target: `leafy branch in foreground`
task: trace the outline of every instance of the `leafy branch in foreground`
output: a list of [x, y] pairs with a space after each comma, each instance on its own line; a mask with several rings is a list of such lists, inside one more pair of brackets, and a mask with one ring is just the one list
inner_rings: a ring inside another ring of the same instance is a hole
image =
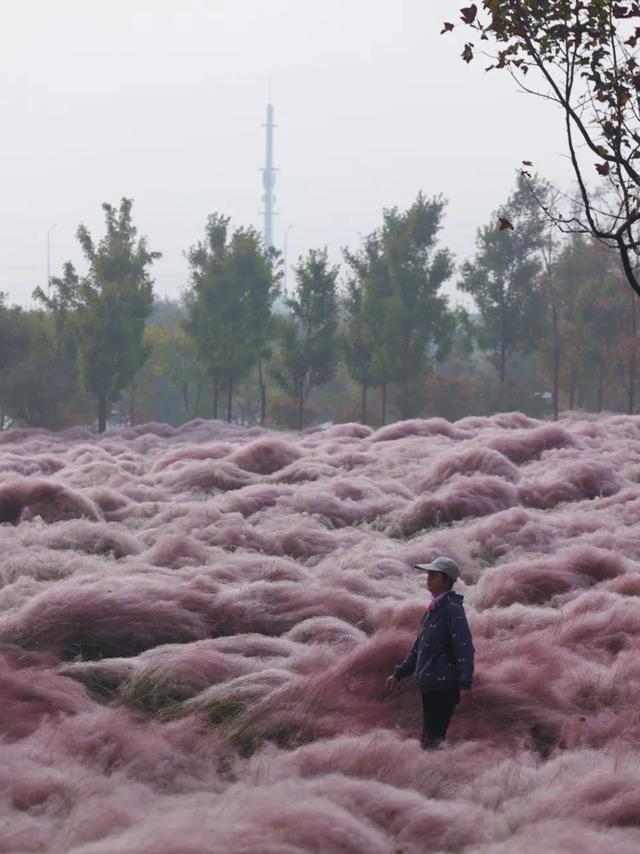
[[[543, 207], [548, 216], [565, 232], [588, 233], [619, 252], [626, 278], [636, 293], [640, 295], [639, 259], [640, 239], [640, 75], [636, 48], [640, 37], [640, 2], [614, 2], [607, 0], [482, 0], [479, 6], [475, 4], [459, 9], [462, 22], [479, 40], [493, 45], [496, 51], [492, 63], [486, 70], [506, 69], [523, 90], [559, 105], [563, 112], [567, 146], [579, 190], [579, 205], [565, 213], [559, 206]], [[469, 64], [476, 56], [476, 41], [467, 41], [462, 52], [462, 59]], [[449, 34], [455, 25], [447, 21], [442, 31]], [[590, 184], [589, 173], [598, 180], [595, 187]]]

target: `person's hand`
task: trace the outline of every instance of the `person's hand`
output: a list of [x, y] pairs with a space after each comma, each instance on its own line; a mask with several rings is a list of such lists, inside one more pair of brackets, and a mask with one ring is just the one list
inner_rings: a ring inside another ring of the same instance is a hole
[[388, 696], [393, 692], [397, 685], [398, 681], [395, 676], [391, 675], [385, 680], [384, 691], [385, 695]]
[[468, 705], [472, 702], [473, 698], [471, 689], [460, 689], [460, 700], [461, 704]]

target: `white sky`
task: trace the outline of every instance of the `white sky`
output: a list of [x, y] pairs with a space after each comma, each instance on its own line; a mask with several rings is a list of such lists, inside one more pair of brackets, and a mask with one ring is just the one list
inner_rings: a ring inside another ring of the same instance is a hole
[[33, 286], [46, 284], [46, 235], [50, 225], [51, 273], [56, 276], [68, 257], [84, 269], [74, 234], [81, 221], [99, 238], [103, 229], [102, 201], [117, 204], [123, 194], [134, 198], [134, 223], [164, 257], [154, 267], [157, 293], [176, 296], [186, 282], [187, 266], [182, 252], [202, 236], [207, 214], [218, 211], [232, 216], [232, 224], [261, 224], [261, 167], [264, 157], [264, 116], [270, 76], [276, 117], [275, 159], [278, 169], [275, 238], [279, 247], [289, 224], [288, 265], [309, 248], [327, 245], [335, 262], [343, 245], [355, 248], [360, 236], [379, 226], [383, 207], [407, 207], [421, 188], [428, 196], [442, 192], [449, 200], [442, 240], [461, 261], [474, 250], [475, 230], [510, 193], [521, 159], [530, 159], [544, 176], [567, 187], [570, 175], [559, 117], [550, 104], [520, 93], [505, 72], [484, 73], [485, 59], [466, 65], [459, 57], [466, 34], [462, 26], [452, 34], [439, 36], [443, 19], [457, 21], [458, 0], [142, 0], [3, 0], [0, 21], [0, 288], [14, 301], [28, 306]]

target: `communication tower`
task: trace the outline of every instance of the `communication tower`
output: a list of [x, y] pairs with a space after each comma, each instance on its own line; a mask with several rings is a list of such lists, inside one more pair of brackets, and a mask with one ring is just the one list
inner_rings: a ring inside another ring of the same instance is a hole
[[274, 245], [273, 238], [273, 224], [275, 197], [273, 190], [276, 179], [276, 170], [273, 165], [273, 139], [275, 126], [274, 121], [274, 109], [270, 102], [266, 109], [266, 121], [264, 125], [266, 132], [265, 166], [261, 170], [264, 193], [262, 199], [264, 206], [264, 240], [266, 248], [270, 248]]

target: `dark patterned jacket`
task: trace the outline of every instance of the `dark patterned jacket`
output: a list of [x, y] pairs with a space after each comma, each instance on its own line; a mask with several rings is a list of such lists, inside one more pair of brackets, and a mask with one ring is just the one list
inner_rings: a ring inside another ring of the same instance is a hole
[[411, 675], [415, 670], [417, 686], [422, 693], [459, 688], [471, 688], [474, 668], [474, 648], [463, 605], [463, 596], [449, 590], [444, 597], [436, 603], [434, 609], [425, 613], [421, 619], [419, 633], [412, 650], [402, 663], [393, 668], [393, 675], [398, 679]]

